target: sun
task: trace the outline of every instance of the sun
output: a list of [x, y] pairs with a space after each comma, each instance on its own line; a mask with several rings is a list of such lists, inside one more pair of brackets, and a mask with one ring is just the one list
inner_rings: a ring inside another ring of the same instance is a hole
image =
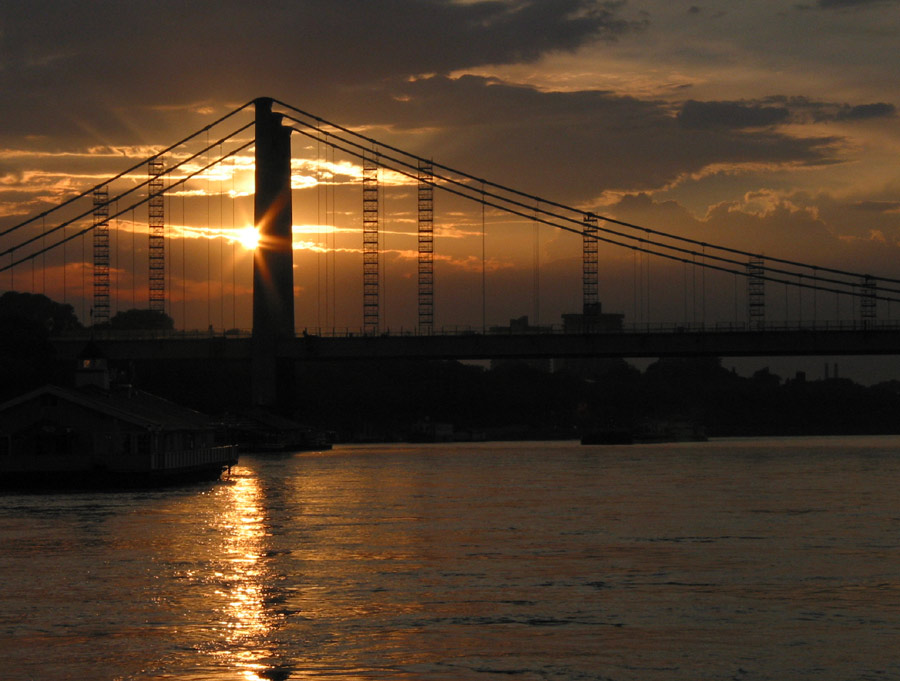
[[237, 232], [236, 239], [244, 248], [251, 251], [256, 249], [259, 243], [260, 237], [258, 227], [248, 226], [241, 229]]

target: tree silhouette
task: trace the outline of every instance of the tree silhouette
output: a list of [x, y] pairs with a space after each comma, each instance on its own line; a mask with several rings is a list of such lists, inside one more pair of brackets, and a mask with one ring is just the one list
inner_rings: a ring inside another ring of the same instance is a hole
[[57, 335], [65, 331], [83, 328], [76, 315], [72, 306], [54, 301], [42, 294], [36, 294], [23, 292], [7, 291], [0, 296], [0, 318], [8, 321], [19, 320], [25, 321], [39, 325], [50, 335]]
[[131, 309], [117, 313], [110, 321], [110, 328], [118, 330], [172, 330], [174, 327], [174, 320], [164, 312], [147, 309]]

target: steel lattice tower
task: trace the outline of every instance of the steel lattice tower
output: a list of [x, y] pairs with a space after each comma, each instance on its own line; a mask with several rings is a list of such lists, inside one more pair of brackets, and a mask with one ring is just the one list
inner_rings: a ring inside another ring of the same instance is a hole
[[584, 216], [583, 221], [583, 314], [586, 316], [599, 314], [599, 302], [598, 295], [599, 291], [598, 270], [598, 242], [597, 238], [598, 226], [598, 218], [594, 215], [589, 213]]
[[429, 334], [433, 331], [434, 313], [433, 226], [433, 168], [432, 163], [420, 160], [418, 166], [418, 324], [420, 333]]
[[764, 276], [765, 272], [764, 259], [760, 257], [751, 257], [746, 266], [748, 278], [748, 314], [751, 327], [760, 327], [764, 326], [765, 320], [765, 281]]
[[164, 245], [165, 231], [164, 186], [162, 175], [164, 171], [163, 163], [159, 158], [148, 161], [148, 172], [149, 178], [148, 191], [149, 195], [148, 208], [149, 250], [149, 309], [164, 312], [166, 299], [165, 290], [165, 249]]
[[377, 334], [379, 330], [379, 203], [378, 166], [375, 160], [366, 157], [363, 162], [363, 295], [364, 329], [366, 334]]
[[108, 187], [104, 185], [93, 190], [93, 297], [92, 324], [101, 324], [108, 323], [110, 319], [110, 284], [109, 273], [110, 259], [109, 206]]
[[869, 275], [865, 275], [860, 285], [861, 290], [860, 305], [860, 315], [863, 322], [876, 320], [877, 314], [876, 279]]

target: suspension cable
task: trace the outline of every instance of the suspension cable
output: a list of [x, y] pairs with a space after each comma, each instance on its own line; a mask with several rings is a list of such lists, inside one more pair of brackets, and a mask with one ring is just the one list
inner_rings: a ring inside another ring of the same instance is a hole
[[[699, 246], [705, 246], [735, 255], [758, 258], [763, 256], [753, 252], [707, 243], [694, 239], [652, 229], [606, 216], [594, 214], [600, 220], [650, 234]], [[473, 181], [480, 181], [487, 185], [530, 201], [538, 201], [548, 205], [584, 216], [586, 212], [567, 205], [523, 192], [503, 185], [478, 178], [463, 171], [438, 163], [433, 163], [434, 167], [456, 174]], [[374, 144], [386, 149], [400, 153], [417, 162], [425, 159], [401, 149], [356, 132], [350, 129], [304, 111], [279, 100], [272, 100], [276, 103], [303, 116], [324, 124], [361, 140], [370, 145]], [[828, 268], [786, 259], [771, 257], [767, 260], [794, 267], [815, 268], [838, 275], [855, 277], [864, 276], [858, 273], [833, 268]], [[878, 277], [879, 280], [900, 284], [900, 279]], [[285, 117], [307, 127], [312, 127], [306, 122], [287, 116]], [[355, 146], [360, 146], [348, 140], [342, 140]]]
[[[95, 225], [90, 225], [44, 248], [38, 250], [7, 265], [0, 267], [0, 272], [10, 269], [16, 265], [36, 257], [93, 230]], [[255, 141], [250, 141], [236, 148], [224, 156], [172, 183], [165, 191], [169, 191], [174, 187], [184, 184], [213, 166], [232, 156], [237, 154], [254, 145]], [[142, 205], [155, 196], [164, 193], [160, 191], [142, 198], [125, 208], [119, 210], [108, 218], [110, 221]], [[65, 235], [65, 228], [79, 218], [75, 218], [64, 223], [51, 230], [48, 234], [62, 229]], [[5, 255], [41, 237], [37, 237], [26, 241], [0, 254]], [[119, 196], [124, 196], [134, 190], [130, 190]], [[142, 186], [148, 183], [144, 182]]]
[[[652, 243], [657, 247], [688, 256], [701, 256], [701, 261], [696, 266], [714, 270], [735, 271], [730, 269], [715, 266], [706, 261], [711, 260], [744, 269], [746, 263], [723, 256], [707, 253], [705, 248], [710, 248], [752, 256], [749, 252], [723, 248], [704, 242], [677, 237], [666, 233], [608, 218], [599, 219], [641, 230], [648, 236], [652, 234], [699, 245], [702, 250], [694, 250], [660, 242], [650, 242], [649, 238], [641, 237], [598, 226], [597, 231], [642, 244]], [[579, 218], [559, 214], [548, 209], [537, 208], [522, 201], [513, 200], [485, 189], [484, 196], [510, 205], [487, 202], [490, 206], [527, 219], [533, 219], [529, 212], [535, 210], [551, 218], [576, 225], [576, 228], [544, 220], [540, 220], [559, 229], [583, 235], [583, 211], [563, 206], [567, 210], [578, 213]], [[435, 173], [433, 180], [425, 180], [442, 190], [473, 201], [481, 200], [469, 184], [456, 179]], [[382, 153], [380, 159], [382, 166], [414, 180], [413, 164]], [[652, 248], [642, 247], [603, 238], [594, 233], [594, 239], [626, 248], [638, 248], [641, 252], [677, 260], [682, 259]], [[865, 275], [800, 263], [791, 263], [796, 266], [860, 278]], [[362, 152], [341, 145], [333, 141], [326, 140], [327, 144], [356, 158], [363, 158]], [[855, 286], [857, 282], [851, 282], [819, 276], [818, 281], [849, 287]], [[794, 271], [768, 266], [765, 271], [792, 277], [796, 275]], [[311, 139], [315, 139], [315, 134], [293, 127], [291, 129]], [[360, 144], [331, 135], [335, 139], [360, 149]], [[900, 289], [880, 287], [881, 292], [900, 294]], [[878, 281], [900, 283], [900, 280], [878, 277]], [[776, 258], [765, 258], [771, 262], [790, 263], [792, 262]], [[386, 160], [407, 168], [408, 171], [389, 165]], [[304, 125], [302, 121], [285, 116], [289, 119]], [[847, 290], [847, 295], [862, 295]], [[545, 202], [550, 205], [562, 206], [554, 202]], [[771, 280], [781, 282], [785, 280], [772, 278]], [[486, 185], [494, 184], [485, 181]]]
[[[621, 238], [629, 239], [637, 243], [626, 243], [596, 234], [591, 237], [601, 242], [678, 262], [685, 262], [697, 267], [711, 270], [737, 274], [746, 277], [745, 263], [720, 256], [656, 242], [650, 242], [644, 238], [620, 233], [600, 227], [597, 232], [611, 233]], [[469, 186], [456, 180], [435, 174], [435, 179], [428, 181], [434, 186], [444, 191], [469, 200], [483, 201], [483, 205], [492, 207], [527, 220], [535, 220], [562, 230], [582, 235], [584, 230], [553, 221], [547, 217], [536, 216], [531, 212], [493, 201], [486, 198], [490, 197], [516, 205], [523, 205], [485, 190], [485, 198], [480, 199], [466, 192], [474, 191]], [[863, 295], [853, 290], [840, 289], [804, 283], [799, 283], [768, 275], [756, 275], [756, 278], [777, 283], [787, 282], [791, 285], [854, 296]], [[409, 164], [389, 156], [379, 155], [381, 166], [411, 179], [415, 177], [412, 172], [390, 165], [388, 160], [411, 168]], [[362, 158], [360, 153], [329, 140], [325, 142], [334, 148], [357, 158]], [[816, 280], [840, 286], [851, 287], [856, 283], [817, 276]], [[795, 276], [796, 272], [768, 267], [765, 271], [788, 276]], [[576, 223], [575, 218], [549, 213], [550, 217], [567, 222]], [[874, 300], [900, 301], [900, 298], [881, 295], [875, 295]], [[668, 249], [676, 254], [660, 251], [645, 245], [649, 243]], [[900, 289], [879, 288], [879, 292], [900, 294]], [[840, 271], [809, 265], [802, 265], [816, 270], [838, 272]], [[296, 128], [291, 128], [300, 134], [313, 138], [312, 134]], [[737, 269], [711, 263], [710, 260], [736, 266]], [[645, 231], [664, 236], [670, 235], [641, 227]], [[704, 242], [695, 242], [705, 247], [717, 248]], [[701, 255], [703, 260], [696, 262], [695, 257]], [[457, 189], [440, 182], [457, 185]], [[886, 278], [878, 281], [900, 281]], [[543, 210], [539, 211], [547, 215], [549, 211]], [[692, 258], [682, 257], [678, 253]], [[774, 258], [768, 259], [774, 261], [780, 261]], [[341, 139], [332, 135], [333, 139]]]
[[[149, 162], [157, 159], [197, 137], [242, 111], [252, 105], [255, 101], [250, 101], [179, 141], [157, 153], [145, 159], [114, 176], [78, 194], [1, 232], [0, 237], [4, 236], [48, 215], [53, 212], [91, 194], [98, 189], [137, 170]], [[241, 131], [254, 124], [252, 123], [244, 127]]]
[[[52, 234], [84, 218], [93, 213], [95, 206], [89, 210], [85, 211], [50, 230], [23, 241], [4, 251], [0, 252], [0, 256], [8, 254], [12, 250], [16, 250], [42, 239], [47, 235]], [[220, 140], [209, 145], [165, 171], [162, 175], [168, 174], [189, 163], [205, 153], [211, 148], [237, 135], [254, 124], [250, 123], [236, 130]], [[108, 206], [112, 203], [131, 194], [148, 185], [153, 180], [149, 178], [97, 205]], [[160, 195], [165, 193], [165, 189], [150, 194], [133, 205], [138, 206]], [[48, 247], [40, 250], [35, 254], [39, 254], [60, 245], [63, 241], [58, 241]], [[253, 145], [252, 140], [230, 154], [236, 153]], [[225, 156], [204, 168], [204, 170], [229, 157]], [[173, 186], [184, 184], [185, 180], [170, 185], [169, 190]], [[108, 184], [111, 180], [98, 185], [103, 186]], [[188, 176], [187, 179], [191, 179], [196, 173]], [[106, 220], [110, 220], [117, 216], [111, 216]], [[92, 227], [86, 231], [92, 231]]]

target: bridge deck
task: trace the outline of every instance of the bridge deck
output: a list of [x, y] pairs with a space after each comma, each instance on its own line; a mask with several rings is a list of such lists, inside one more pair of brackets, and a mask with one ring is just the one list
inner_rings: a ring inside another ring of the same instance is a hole
[[[467, 333], [455, 335], [305, 336], [281, 342], [277, 351], [279, 356], [302, 360], [390, 359], [489, 359], [512, 358], [615, 357], [785, 356], [848, 355], [900, 355], [900, 329], [890, 328], [860, 329], [805, 329], [783, 330], [627, 332], [598, 334], [493, 334]], [[109, 359], [206, 359], [239, 360], [251, 358], [252, 339], [248, 337], [188, 337], [175, 335], [138, 337], [133, 336], [93, 339]], [[87, 342], [86, 338], [55, 338], [54, 343], [61, 356], [75, 358]]]

